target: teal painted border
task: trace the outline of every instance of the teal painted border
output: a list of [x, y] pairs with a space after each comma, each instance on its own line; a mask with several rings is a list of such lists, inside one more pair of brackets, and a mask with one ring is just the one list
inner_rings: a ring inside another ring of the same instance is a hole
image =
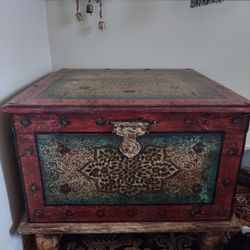
[[215, 193], [217, 175], [219, 164], [221, 146], [223, 135], [219, 133], [197, 134], [152, 134], [141, 137], [140, 142], [144, 148], [151, 146], [160, 148], [169, 147], [187, 148], [191, 148], [196, 143], [201, 142], [206, 145], [204, 153], [212, 154], [212, 158], [203, 162], [208, 166], [201, 176], [202, 192], [198, 194], [188, 193], [175, 194], [164, 192], [148, 192], [142, 193], [132, 196], [116, 193], [118, 194], [109, 194], [103, 195], [94, 199], [83, 198], [78, 200], [70, 198], [70, 195], [62, 199], [58, 199], [57, 195], [49, 191], [50, 180], [48, 174], [48, 162], [52, 160], [48, 155], [42, 154], [43, 148], [46, 144], [52, 140], [56, 140], [70, 148], [83, 149], [84, 147], [101, 148], [117, 148], [121, 140], [119, 137], [109, 134], [86, 134], [52, 133], [38, 133], [36, 137], [42, 177], [45, 202], [48, 205], [121, 205], [132, 205], [175, 204], [195, 204], [197, 203], [208, 204], [213, 202]]

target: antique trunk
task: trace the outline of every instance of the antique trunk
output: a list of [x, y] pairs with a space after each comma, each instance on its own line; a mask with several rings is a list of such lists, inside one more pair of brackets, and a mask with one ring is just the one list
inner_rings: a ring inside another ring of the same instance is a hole
[[227, 220], [232, 216], [232, 203], [247, 130], [250, 107], [249, 101], [221, 85], [190, 69], [128, 70], [73, 70], [63, 69], [37, 82], [5, 105], [1, 110], [12, 115], [17, 150], [26, 201], [28, 217], [31, 222], [97, 222], [160, 221]]

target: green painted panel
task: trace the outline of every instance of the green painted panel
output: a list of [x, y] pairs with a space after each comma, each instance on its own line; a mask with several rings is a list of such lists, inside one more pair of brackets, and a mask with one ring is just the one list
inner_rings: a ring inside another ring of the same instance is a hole
[[214, 198], [216, 180], [218, 169], [221, 146], [223, 135], [218, 133], [208, 134], [151, 134], [138, 138], [143, 147], [141, 153], [132, 159], [125, 158], [118, 150], [121, 140], [118, 136], [110, 134], [39, 133], [36, 136], [46, 205], [78, 204], [87, 205], [149, 204], [175, 204], [212, 203]]

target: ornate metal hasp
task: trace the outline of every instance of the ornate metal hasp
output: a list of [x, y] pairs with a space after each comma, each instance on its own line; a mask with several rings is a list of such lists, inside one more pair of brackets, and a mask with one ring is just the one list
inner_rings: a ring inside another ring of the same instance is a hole
[[149, 123], [145, 122], [110, 122], [113, 126], [113, 132], [117, 135], [121, 137], [122, 137], [122, 141], [120, 145], [119, 144], [119, 149], [121, 153], [130, 159], [138, 155], [142, 148], [142, 146], [137, 140], [138, 137], [148, 133]]

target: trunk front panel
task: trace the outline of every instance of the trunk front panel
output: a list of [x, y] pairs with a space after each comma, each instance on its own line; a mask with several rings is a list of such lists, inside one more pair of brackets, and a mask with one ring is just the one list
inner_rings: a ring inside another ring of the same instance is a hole
[[38, 133], [36, 136], [46, 205], [67, 205], [71, 204], [92, 205], [161, 204], [175, 204], [212, 203], [214, 198], [216, 179], [222, 140], [222, 134], [150, 134], [139, 138], [139, 142], [142, 146], [141, 152], [130, 160], [119, 151], [120, 137], [110, 134], [81, 134], [53, 133]]

